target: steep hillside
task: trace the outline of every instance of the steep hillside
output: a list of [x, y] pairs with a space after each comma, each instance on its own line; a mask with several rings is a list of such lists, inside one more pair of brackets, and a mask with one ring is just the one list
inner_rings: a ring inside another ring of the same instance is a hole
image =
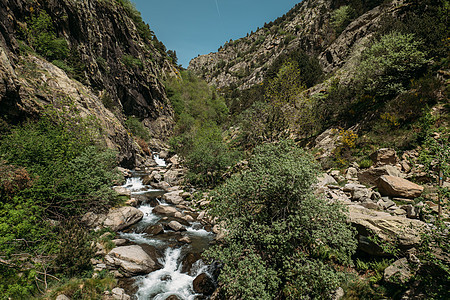
[[136, 116], [148, 127], [154, 138], [164, 138], [171, 130], [173, 113], [160, 78], [175, 71], [169, 60], [163, 44], [157, 40], [153, 33], [142, 20], [139, 14], [128, 0], [38, 1], [12, 0], [1, 0], [0, 6], [0, 115], [7, 123], [17, 123], [31, 116], [38, 116], [47, 104], [62, 109], [71, 103], [82, 116], [92, 116], [98, 120], [108, 145], [119, 150], [122, 164], [132, 166], [135, 162], [137, 148], [122, 124], [125, 116]]
[[[244, 37], [235, 41], [229, 40], [218, 52], [200, 56], [191, 61], [188, 69], [202, 76], [209, 82], [220, 88], [233, 84], [241, 89], [246, 89], [263, 81], [265, 74], [277, 57], [295, 50], [301, 49], [311, 56], [318, 57], [321, 65], [326, 73], [334, 71], [341, 66], [351, 57], [351, 53], [358, 50], [359, 46], [368, 40], [376, 27], [381, 15], [391, 12], [396, 3], [384, 6], [377, 6], [384, 1], [351, 1], [321, 0], [317, 1], [305, 0], [297, 5], [285, 15]], [[341, 9], [345, 6], [349, 9]]]

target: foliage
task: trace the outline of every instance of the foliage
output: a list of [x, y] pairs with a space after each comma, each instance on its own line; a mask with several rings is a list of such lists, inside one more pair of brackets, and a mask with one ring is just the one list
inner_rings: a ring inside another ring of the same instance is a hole
[[272, 105], [276, 106], [280, 106], [285, 103], [294, 104], [294, 106], [300, 92], [302, 92], [305, 88], [302, 83], [300, 71], [298, 67], [295, 62], [291, 61], [287, 61], [279, 70], [277, 74], [274, 78], [270, 79], [266, 88], [266, 98]]
[[[226, 223], [227, 233], [225, 246], [216, 246], [209, 250], [209, 256], [223, 262], [227, 271], [221, 273], [219, 279], [228, 295], [248, 299], [259, 299], [259, 294], [268, 299], [283, 298], [296, 299], [319, 298], [327, 299], [340, 281], [340, 276], [331, 263], [350, 263], [350, 256], [356, 248], [353, 231], [346, 222], [343, 207], [336, 203], [328, 203], [324, 200], [313, 195], [312, 187], [317, 175], [317, 167], [309, 155], [289, 141], [282, 141], [277, 144], [268, 144], [256, 147], [254, 154], [249, 160], [249, 169], [241, 174], [236, 174], [218, 188], [212, 202], [215, 215]], [[256, 270], [265, 276], [252, 277], [243, 275], [243, 260], [247, 265], [244, 270]]]
[[149, 131], [142, 123], [139, 119], [139, 118], [132, 116], [128, 116], [126, 120], [125, 121], [125, 125], [129, 131], [130, 132], [135, 136], [140, 138], [144, 140], [148, 140], [150, 137]]
[[57, 38], [52, 22], [51, 18], [45, 11], [41, 10], [38, 14], [33, 14], [29, 20], [28, 19], [27, 38], [29, 43], [38, 53], [51, 60], [63, 60], [67, 57], [69, 50], [66, 40], [63, 38]]
[[331, 18], [331, 24], [338, 34], [340, 34], [354, 18], [356, 13], [352, 7], [348, 5], [344, 5], [334, 11], [333, 12]]
[[405, 91], [409, 87], [411, 79], [423, 73], [428, 62], [425, 52], [420, 50], [421, 42], [417, 41], [414, 35], [410, 34], [404, 34], [396, 32], [391, 33], [383, 36], [377, 41], [376, 41], [367, 49], [363, 53], [362, 59], [357, 71], [356, 77], [360, 85], [364, 87], [363, 90], [370, 95], [382, 97], [390, 96], [394, 96]]
[[186, 164], [189, 169], [187, 176], [191, 183], [198, 185], [215, 185], [220, 181], [222, 173], [230, 166], [237, 162], [239, 155], [239, 152], [230, 150], [223, 140], [221, 132], [219, 128], [213, 124], [207, 124], [198, 129], [193, 139], [192, 147], [186, 157]]
[[133, 21], [141, 37], [142, 38], [148, 41], [150, 41], [155, 37], [154, 33], [151, 29], [150, 31], [149, 25], [145, 23], [142, 19], [141, 13], [137, 10], [134, 4], [129, 0], [114, 0], [117, 1], [124, 8], [127, 14]]
[[223, 172], [236, 161], [239, 156], [230, 146], [223, 141], [220, 126], [227, 120], [228, 114], [228, 108], [225, 103], [224, 98], [218, 95], [213, 87], [209, 87], [205, 81], [201, 80], [191, 73], [186, 71], [181, 71], [181, 80], [177, 78], [171, 78], [166, 83], [167, 92], [173, 106], [176, 118], [175, 135], [171, 140], [171, 145], [174, 150], [185, 158], [186, 162], [190, 169], [188, 177], [193, 183], [204, 185], [216, 184], [220, 179]]
[[122, 59], [123, 64], [129, 68], [137, 68], [141, 69], [143, 68], [143, 64], [141, 60], [131, 55], [126, 54], [128, 55], [123, 55], [121, 61]]

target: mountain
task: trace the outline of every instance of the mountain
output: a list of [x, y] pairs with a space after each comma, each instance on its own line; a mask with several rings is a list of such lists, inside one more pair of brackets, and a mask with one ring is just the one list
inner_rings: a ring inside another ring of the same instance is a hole
[[126, 116], [134, 116], [150, 129], [153, 138], [163, 138], [170, 133], [174, 115], [161, 79], [170, 74], [175, 74], [176, 70], [169, 59], [164, 46], [142, 20], [140, 14], [128, 0], [81, 1], [59, 0], [44, 1], [0, 0], [0, 115], [7, 123], [16, 124], [30, 117], [39, 117], [48, 105], [62, 111], [71, 105], [75, 106], [78, 113], [85, 117], [92, 117], [99, 120], [105, 141], [109, 147], [117, 149], [120, 153], [120, 160], [123, 165], [131, 167], [136, 163], [136, 156], [139, 150], [123, 125]]
[[313, 57], [317, 58], [325, 73], [331, 73], [343, 66], [359, 53], [362, 47], [376, 30], [383, 16], [394, 11], [400, 3], [396, 1], [382, 5], [383, 1], [378, 0], [372, 1], [305, 0], [299, 3], [283, 16], [246, 36], [235, 41], [231, 40], [221, 47], [218, 52], [200, 56], [191, 60], [188, 69], [205, 78], [207, 82], [215, 85], [219, 88], [234, 85], [241, 89], [247, 89], [262, 82], [268, 69], [279, 57], [294, 51], [300, 50]]

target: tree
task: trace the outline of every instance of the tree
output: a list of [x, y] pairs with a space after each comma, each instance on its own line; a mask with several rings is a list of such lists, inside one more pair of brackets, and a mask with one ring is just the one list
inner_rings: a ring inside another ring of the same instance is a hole
[[217, 190], [212, 202], [215, 215], [226, 224], [227, 233], [224, 246], [215, 246], [209, 250], [208, 256], [223, 262], [224, 267], [219, 278], [226, 296], [232, 296], [242, 299], [309, 299], [328, 299], [331, 293], [339, 284], [339, 274], [333, 267], [331, 262], [346, 264], [350, 262], [350, 257], [356, 248], [356, 241], [353, 236], [354, 232], [346, 222], [346, 217], [340, 204], [327, 202], [313, 194], [313, 186], [317, 173], [317, 167], [311, 156], [290, 141], [282, 141], [277, 144], [268, 144], [257, 147], [249, 162], [247, 170], [230, 178]]
[[369, 94], [381, 97], [392, 96], [405, 92], [410, 83], [411, 79], [415, 78], [423, 72], [428, 62], [426, 58], [426, 53], [420, 50], [421, 42], [416, 40], [414, 34], [404, 34], [396, 32], [382, 36], [379, 41], [375, 41], [370, 47], [363, 52], [362, 59], [357, 72], [357, 79], [363, 90]]

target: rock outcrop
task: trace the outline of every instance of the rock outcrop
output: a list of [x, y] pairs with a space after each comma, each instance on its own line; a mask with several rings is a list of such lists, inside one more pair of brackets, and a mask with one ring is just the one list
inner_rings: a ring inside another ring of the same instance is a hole
[[98, 227], [108, 227], [114, 231], [119, 231], [125, 229], [141, 220], [143, 217], [143, 212], [133, 207], [127, 206], [126, 207], [116, 208], [117, 209], [111, 208], [107, 214], [96, 214], [92, 212], [89, 212], [84, 215], [81, 221], [86, 225], [93, 228]]
[[[15, 123], [30, 117], [37, 117], [49, 106], [65, 115], [80, 117], [93, 122], [90, 126], [93, 136], [98, 135], [109, 147], [118, 150], [121, 164], [127, 167], [134, 167], [138, 148], [123, 125], [124, 115], [134, 115], [142, 120], [155, 137], [164, 137], [171, 131], [173, 112], [160, 79], [164, 75], [175, 71], [164, 51], [158, 50], [146, 34], [152, 31], [143, 29], [144, 24], [137, 20], [130, 10], [117, 1], [86, 1], [54, 0], [33, 2], [22, 0], [1, 0], [0, 5], [0, 115], [8, 122]], [[67, 45], [67, 61], [63, 63], [38, 55], [27, 37], [20, 33], [28, 32], [31, 20], [44, 13], [49, 16], [52, 28], [46, 29], [52, 32]]]
[[398, 197], [405, 198], [415, 198], [419, 197], [422, 193], [424, 189], [423, 187], [405, 179], [397, 177], [384, 175], [378, 179], [377, 186], [381, 194], [388, 196]]

